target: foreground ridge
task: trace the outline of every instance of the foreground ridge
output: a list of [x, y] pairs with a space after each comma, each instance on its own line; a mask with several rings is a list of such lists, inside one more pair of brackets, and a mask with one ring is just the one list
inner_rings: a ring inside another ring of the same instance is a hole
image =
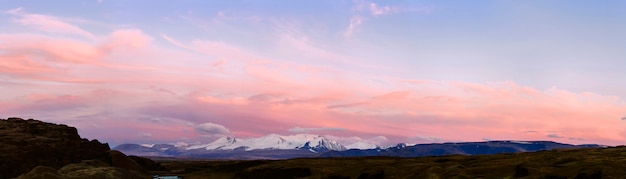
[[101, 143], [97, 140], [88, 140], [79, 136], [76, 128], [60, 124], [54, 124], [31, 119], [26, 120], [19, 118], [0, 119], [0, 179], [16, 178], [20, 179], [41, 178], [152, 178], [145, 171], [150, 170], [159, 170], [163, 167], [146, 158], [128, 156], [118, 151], [110, 150], [108, 144]]

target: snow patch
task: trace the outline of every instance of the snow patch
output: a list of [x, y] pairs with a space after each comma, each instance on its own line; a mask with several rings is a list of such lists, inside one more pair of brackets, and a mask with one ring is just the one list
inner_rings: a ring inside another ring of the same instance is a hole
[[155, 144], [140, 144], [140, 146], [151, 148], [155, 146]]
[[360, 141], [346, 146], [344, 146], [348, 149], [362, 149], [360, 150], [369, 149], [373, 149], [378, 148], [380, 147], [374, 144], [364, 142]]

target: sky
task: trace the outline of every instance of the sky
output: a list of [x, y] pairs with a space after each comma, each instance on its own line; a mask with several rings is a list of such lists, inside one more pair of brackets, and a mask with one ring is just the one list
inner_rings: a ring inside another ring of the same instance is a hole
[[125, 143], [156, 143], [201, 144], [226, 136], [249, 138], [271, 134], [290, 135], [304, 133], [323, 135], [343, 143], [365, 142], [381, 145], [400, 143], [429, 143], [497, 140], [545, 140], [574, 144], [623, 145], [626, 140], [626, 75], [626, 2], [617, 0], [599, 1], [403, 1], [330, 0], [300, 1], [279, 0], [271, 1], [240, 0], [226, 1], [81, 0], [62, 1], [8, 0], [0, 3], [0, 118], [22, 117], [75, 126], [83, 137], [108, 142], [113, 146]]

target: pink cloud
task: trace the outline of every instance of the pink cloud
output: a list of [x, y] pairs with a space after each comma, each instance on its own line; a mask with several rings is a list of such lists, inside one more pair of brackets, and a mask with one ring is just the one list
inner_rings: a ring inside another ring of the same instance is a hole
[[203, 123], [198, 125], [194, 128], [197, 133], [204, 135], [221, 135], [228, 134], [230, 131], [225, 127], [221, 125], [208, 122], [207, 123]]
[[44, 74], [57, 73], [59, 72], [59, 70], [44, 64], [34, 61], [23, 55], [7, 55], [3, 56], [0, 56], [0, 73], [5, 74], [24, 75], [31, 76], [35, 76]]
[[372, 98], [378, 101], [390, 101], [403, 100], [408, 98], [410, 94], [410, 92], [408, 91], [397, 91], [389, 93], [379, 96], [378, 96]]
[[[132, 113], [124, 112], [128, 117], [150, 115], [173, 118], [198, 124], [209, 122], [228, 126], [234, 135], [241, 137], [256, 137], [270, 133], [290, 133], [289, 129], [304, 126], [311, 129], [325, 129], [340, 128], [345, 130], [335, 131], [319, 130], [345, 137], [357, 135], [366, 136], [384, 135], [396, 140], [402, 139], [420, 141], [426, 141], [430, 139], [472, 141], [488, 138], [494, 138], [528, 140], [559, 140], [570, 143], [587, 143], [591, 141], [601, 141], [607, 144], [615, 144], [626, 137], [620, 133], [624, 124], [620, 119], [626, 110], [618, 98], [587, 93], [574, 93], [559, 89], [538, 90], [517, 85], [511, 82], [480, 84], [470, 83], [426, 81], [407, 88], [392, 92], [381, 91], [377, 92], [359, 91], [367, 87], [362, 84], [348, 88], [358, 93], [369, 94], [364, 97], [345, 95], [322, 95], [334, 93], [332, 88], [307, 86], [310, 90], [282, 90], [285, 85], [299, 83], [286, 77], [272, 86], [261, 83], [246, 85], [236, 93], [230, 90], [230, 84], [212, 85], [210, 91], [185, 95], [174, 95], [172, 99], [145, 93], [111, 93], [101, 97], [103, 93], [85, 93], [83, 97], [75, 96], [70, 98], [66, 96], [29, 98], [24, 100], [42, 104], [53, 104], [42, 101], [53, 100], [55, 104], [68, 104], [59, 106], [53, 110], [66, 111], [83, 103], [95, 105], [79, 106], [87, 111], [105, 110], [95, 104], [111, 103], [109, 110], [130, 111], [134, 109], [144, 109]], [[547, 134], [530, 134], [523, 132], [528, 130], [543, 131], [561, 131], [556, 134], [564, 138], [550, 138]], [[339, 108], [331, 108], [327, 106], [346, 101], [362, 101], [356, 105], [346, 105]], [[29, 109], [52, 110], [42, 105], [23, 109]], [[200, 136], [183, 133], [179, 136], [193, 139]], [[259, 91], [281, 91], [272, 93], [259, 93]], [[414, 136], [437, 136], [418, 139]], [[574, 140], [568, 138], [584, 138], [584, 141]], [[156, 99], [161, 102], [145, 103]], [[126, 101], [132, 96], [134, 102]], [[441, 90], [427, 90], [434, 87]], [[138, 125], [151, 121], [142, 122], [138, 121]], [[173, 96], [169, 93], [163, 95]], [[129, 104], [115, 106], [124, 103]]]
[[[588, 92], [573, 92], [558, 88], [538, 89], [520, 85], [510, 81], [483, 83], [413, 79], [400, 79], [325, 67], [271, 59], [226, 42], [194, 40], [187, 44], [164, 35], [160, 37], [185, 50], [175, 50], [158, 47], [151, 36], [137, 29], [118, 29], [96, 40], [80, 40], [36, 34], [0, 34], [0, 76], [20, 82], [18, 90], [0, 94], [0, 105], [3, 115], [20, 116], [76, 125], [86, 135], [117, 142], [153, 140], [195, 142], [208, 140], [193, 127], [207, 123], [200, 131], [232, 135], [239, 137], [257, 137], [271, 133], [288, 134], [294, 131], [312, 131], [344, 138], [360, 135], [364, 139], [383, 135], [391, 143], [409, 141], [419, 142], [436, 141], [475, 141], [487, 138], [522, 140], [554, 140], [570, 143], [596, 143], [616, 145], [626, 139], [625, 123], [621, 119], [626, 112], [626, 104], [618, 97], [601, 95]], [[293, 48], [306, 52], [306, 57], [334, 56], [303, 41], [287, 41], [284, 43], [301, 45]], [[367, 83], [375, 80], [381, 83]]]
[[[120, 60], [124, 56], [131, 56], [140, 53], [155, 53], [150, 48], [151, 37], [136, 29], [124, 29], [113, 31], [110, 36], [103, 37], [99, 40], [87, 41], [81, 41], [67, 38], [51, 37], [35, 34], [0, 34], [0, 47], [4, 50], [0, 55], [0, 69], [0, 73], [19, 78], [52, 81], [78, 83], [97, 83], [105, 81], [111, 81], [109, 74], [116, 71], [132, 69], [155, 70], [142, 64], [132, 65], [129, 60]], [[109, 75], [109, 77], [98, 77], [99, 73], [103, 75]], [[112, 57], [116, 58], [114, 61]]]
[[26, 13], [22, 7], [11, 10], [5, 12], [17, 16], [18, 18], [13, 20], [18, 24], [35, 28], [42, 31], [60, 34], [67, 34], [78, 35], [89, 39], [93, 39], [96, 37], [89, 32], [77, 26], [67, 23], [60, 19], [56, 17], [47, 15]]
[[5, 50], [7, 55], [27, 56], [31, 58], [40, 58], [47, 61], [57, 61], [73, 63], [84, 63], [96, 61], [104, 55], [97, 47], [95, 47], [91, 44], [79, 41], [59, 38], [51, 38], [39, 35], [23, 34], [0, 34], [0, 46]]
[[116, 48], [124, 47], [133, 49], [137, 49], [148, 46], [151, 42], [154, 39], [148, 35], [137, 29], [124, 29], [120, 30], [115, 30], [108, 38], [109, 42], [107, 44], [107, 48], [113, 48], [118, 47]]
[[56, 96], [45, 94], [33, 94], [25, 97], [27, 101], [32, 101], [32, 103], [23, 106], [18, 110], [26, 112], [35, 111], [51, 111], [59, 109], [67, 110], [68, 109], [77, 108], [85, 104], [86, 100], [81, 97], [72, 95], [64, 95]]
[[[477, 84], [455, 86], [453, 82], [447, 89], [455, 91], [463, 91], [474, 90], [478, 85], [484, 87], [480, 93], [474, 92], [469, 96], [458, 95], [453, 92], [448, 96], [430, 96], [426, 94], [401, 95], [404, 93], [391, 93], [383, 98], [370, 98], [370, 102], [339, 109], [330, 109], [326, 107], [333, 100], [307, 101], [292, 103], [276, 102], [260, 106], [243, 98], [238, 101], [231, 101], [231, 106], [237, 105], [237, 112], [244, 111], [250, 112], [256, 116], [262, 116], [279, 123], [275, 127], [288, 129], [295, 126], [336, 127], [344, 128], [348, 131], [361, 134], [372, 133], [382, 134], [390, 136], [405, 136], [412, 133], [416, 134], [425, 133], [434, 136], [439, 136], [444, 140], [477, 140], [494, 135], [504, 137], [524, 139], [531, 139], [538, 136], [526, 136], [520, 131], [533, 130], [563, 130], [564, 136], [582, 138], [585, 134], [576, 131], [586, 131], [598, 134], [597, 140], [608, 140], [619, 141], [617, 136], [609, 133], [601, 133], [601, 128], [613, 128], [613, 131], [621, 131], [620, 127], [619, 115], [624, 112], [623, 105], [611, 97], [597, 96], [591, 96], [595, 100], [581, 99], [577, 102], [590, 101], [595, 101], [599, 103], [576, 104], [568, 98], [562, 98], [563, 95], [552, 96], [552, 90], [539, 91], [533, 96], [528, 97], [528, 87], [510, 86], [503, 90], [498, 83], [493, 86]], [[583, 95], [572, 93], [579, 98], [588, 98], [589, 94]], [[381, 99], [393, 99], [394, 103], [384, 103]], [[602, 119], [603, 123], [595, 125], [587, 122], [595, 123], [597, 119]], [[297, 96], [292, 96], [291, 101], [299, 101]], [[219, 103], [228, 107], [228, 103]], [[574, 104], [575, 108], [565, 104]], [[249, 127], [246, 131], [255, 131]], [[603, 113], [612, 115], [602, 116]], [[210, 103], [217, 103], [209, 101], [204, 101]]]
[[[112, 142], [118, 144], [125, 143], [130, 140], [140, 143], [152, 143], [157, 142], [172, 143], [183, 140], [187, 138], [197, 138], [202, 137], [192, 130], [193, 128], [183, 124], [175, 123], [148, 123], [131, 119], [121, 119], [107, 118], [106, 120], [80, 121], [70, 122], [70, 124], [79, 127], [79, 133], [83, 136], [91, 138], [98, 138], [105, 142]], [[140, 134], [151, 134], [148, 136]]]

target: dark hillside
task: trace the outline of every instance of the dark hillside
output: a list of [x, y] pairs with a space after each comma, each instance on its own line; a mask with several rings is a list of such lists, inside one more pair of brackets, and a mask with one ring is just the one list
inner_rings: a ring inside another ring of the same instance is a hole
[[31, 119], [25, 120], [18, 118], [10, 118], [8, 119], [0, 119], [0, 179], [12, 178], [29, 171], [33, 168], [39, 165], [49, 166], [57, 169], [71, 163], [75, 163], [84, 160], [102, 157], [109, 148], [108, 144], [103, 144], [96, 140], [88, 140], [80, 137], [76, 128], [65, 125], [53, 124]]
[[161, 165], [147, 158], [128, 156], [118, 151], [110, 150], [108, 144], [93, 140], [88, 140], [80, 137], [76, 128], [65, 125], [53, 124], [31, 119], [25, 120], [18, 118], [10, 118], [8, 119], [0, 119], [0, 179], [6, 179], [18, 177], [18, 179], [77, 178], [152, 178], [145, 171], [162, 170]]

